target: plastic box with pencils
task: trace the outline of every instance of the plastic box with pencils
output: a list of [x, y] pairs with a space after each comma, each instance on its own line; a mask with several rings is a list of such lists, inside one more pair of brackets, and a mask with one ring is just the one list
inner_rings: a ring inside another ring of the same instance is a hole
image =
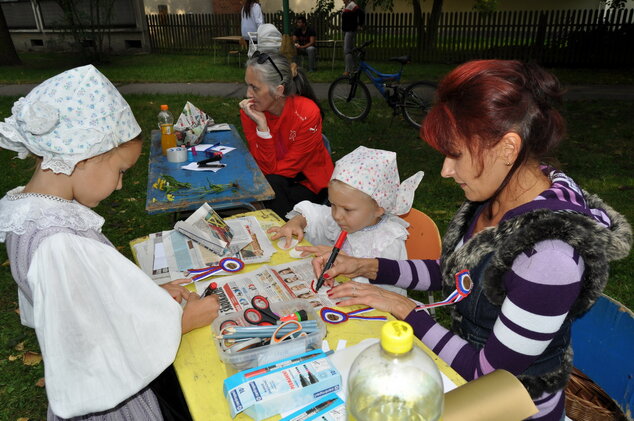
[[229, 405], [231, 416], [234, 417], [239, 413], [243, 412], [258, 421], [280, 413], [291, 408], [297, 408], [341, 390], [341, 376], [322, 350], [314, 350], [237, 373], [224, 381], [223, 391]]
[[281, 316], [304, 310], [308, 316], [308, 320], [315, 322], [316, 328], [311, 333], [275, 344], [259, 345], [256, 340], [251, 344], [245, 341], [232, 345], [231, 341], [218, 338], [226, 327], [229, 320], [240, 326], [251, 326], [245, 320], [242, 312], [229, 314], [219, 317], [213, 322], [211, 327], [215, 345], [220, 358], [228, 367], [230, 372], [236, 372], [255, 367], [312, 350], [320, 349], [326, 333], [326, 327], [316, 311], [307, 300], [293, 300], [282, 302], [274, 302], [270, 304], [272, 311]]

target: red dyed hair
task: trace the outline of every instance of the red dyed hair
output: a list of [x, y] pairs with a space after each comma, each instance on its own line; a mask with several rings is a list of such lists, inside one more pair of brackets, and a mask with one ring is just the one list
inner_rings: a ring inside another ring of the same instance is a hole
[[549, 155], [559, 144], [565, 133], [565, 122], [555, 106], [560, 103], [563, 92], [557, 79], [537, 65], [507, 60], [481, 60], [468, 62], [457, 67], [441, 81], [436, 94], [436, 103], [423, 122], [420, 133], [422, 139], [444, 155], [456, 158], [461, 148], [466, 147], [472, 155], [482, 163], [483, 152], [495, 146], [507, 132], [516, 132], [523, 140], [519, 155], [501, 189], [516, 169], [529, 159], [541, 160]]

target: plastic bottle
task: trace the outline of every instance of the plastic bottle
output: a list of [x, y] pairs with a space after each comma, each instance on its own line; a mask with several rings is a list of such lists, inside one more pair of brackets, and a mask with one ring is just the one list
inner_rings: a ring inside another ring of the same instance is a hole
[[166, 150], [170, 148], [175, 147], [177, 142], [176, 137], [174, 130], [174, 118], [168, 108], [168, 105], [161, 105], [161, 110], [158, 115], [158, 124], [161, 131], [161, 144], [163, 156], [167, 154]]
[[413, 330], [408, 323], [400, 321], [389, 321], [383, 326], [380, 343], [372, 345], [360, 353], [354, 361], [349, 374], [347, 389], [347, 415], [349, 420], [364, 421], [437, 421], [442, 413], [444, 398], [442, 378], [434, 361], [421, 349], [413, 344]]

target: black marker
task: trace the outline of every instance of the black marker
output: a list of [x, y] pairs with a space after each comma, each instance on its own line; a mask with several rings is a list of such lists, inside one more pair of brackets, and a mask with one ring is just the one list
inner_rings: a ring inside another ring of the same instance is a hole
[[204, 298], [209, 295], [214, 293], [214, 292], [217, 288], [217, 283], [215, 282], [211, 282], [205, 290], [201, 296], [201, 298]]
[[317, 281], [315, 288], [315, 291], [318, 291], [324, 283], [324, 276], [325, 272], [331, 268], [347, 236], [347, 232], [342, 230], [333, 248], [332, 252], [325, 265], [320, 276]]

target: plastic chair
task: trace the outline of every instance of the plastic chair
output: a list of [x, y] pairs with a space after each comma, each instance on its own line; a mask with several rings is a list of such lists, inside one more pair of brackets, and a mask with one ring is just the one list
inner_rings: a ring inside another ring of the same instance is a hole
[[[408, 259], [438, 259], [441, 254], [441, 237], [438, 229], [434, 221], [422, 211], [412, 208], [408, 213], [399, 216], [411, 225], [408, 227], [409, 235], [405, 243]], [[433, 293], [429, 291], [428, 295], [429, 303], [434, 301]], [[435, 309], [431, 308], [429, 313], [435, 318]]]
[[571, 332], [571, 341], [574, 353], [574, 365], [598, 385], [615, 401], [625, 414], [629, 413], [634, 406], [634, 362], [630, 353], [634, 347], [634, 315], [632, 311], [619, 302], [608, 296], [602, 294], [588, 312], [573, 322]]

